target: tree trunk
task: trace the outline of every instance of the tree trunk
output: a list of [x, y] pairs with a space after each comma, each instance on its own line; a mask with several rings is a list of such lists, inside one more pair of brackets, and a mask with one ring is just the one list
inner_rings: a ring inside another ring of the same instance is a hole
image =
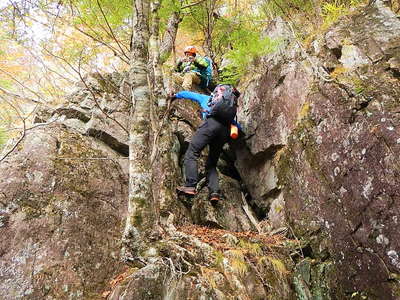
[[206, 14], [207, 12], [205, 23], [206, 25], [204, 31], [205, 39], [204, 43], [205, 53], [209, 56], [214, 59], [214, 56], [212, 44], [212, 36], [214, 28], [214, 13], [216, 5], [216, 2], [213, 0], [211, 1], [207, 1], [205, 2], [206, 8]]
[[150, 237], [156, 221], [155, 219], [153, 198], [152, 191], [152, 174], [150, 166], [151, 124], [150, 119], [151, 103], [150, 98], [151, 92], [148, 80], [148, 69], [147, 65], [148, 59], [149, 27], [149, 5], [150, 0], [133, 0], [133, 6], [134, 10], [133, 15], [133, 38], [129, 78], [132, 88], [132, 102], [131, 121], [129, 133], [129, 188], [128, 211], [123, 240], [124, 245], [123, 250], [123, 255], [125, 260], [130, 261], [143, 256], [143, 252], [145, 248], [145, 238]]
[[167, 104], [160, 59], [159, 30], [159, 20], [158, 11], [162, 2], [158, 0], [136, 0], [134, 6], [133, 39], [131, 65], [129, 76], [132, 87], [132, 106], [129, 148], [129, 191], [128, 214], [126, 222], [123, 241], [124, 245], [123, 250], [124, 259], [128, 261], [145, 263], [147, 257], [159, 256], [153, 242], [158, 240], [161, 232], [159, 222], [166, 223], [171, 214], [180, 215], [184, 208], [180, 205], [174, 192], [177, 183], [178, 173], [178, 167], [179, 143], [173, 134], [168, 119], [170, 101]]
[[160, 60], [159, 25], [159, 20], [158, 12], [161, 3], [153, 0], [151, 8], [152, 15], [150, 45], [150, 50], [152, 69], [152, 76], [151, 81], [154, 87], [153, 92], [154, 99], [152, 113], [154, 139], [151, 156], [151, 166], [153, 173], [153, 199], [156, 204], [158, 217], [166, 220], [172, 211], [176, 211], [177, 203], [177, 198], [174, 192], [175, 187], [177, 183], [178, 174], [177, 170], [179, 166], [173, 163], [178, 160], [179, 153], [171, 150], [180, 148], [174, 146], [179, 143], [172, 133], [172, 129], [168, 119], [170, 102], [166, 103], [166, 96]]
[[174, 46], [179, 24], [182, 20], [182, 19], [179, 12], [173, 12], [168, 21], [167, 28], [162, 40], [162, 42], [160, 48], [160, 57], [161, 63], [164, 63], [168, 58]]

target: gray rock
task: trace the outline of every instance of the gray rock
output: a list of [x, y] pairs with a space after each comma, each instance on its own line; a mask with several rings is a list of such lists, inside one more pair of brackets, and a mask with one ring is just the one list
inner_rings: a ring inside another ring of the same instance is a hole
[[0, 262], [0, 299], [20, 299], [27, 297], [34, 299], [43, 299], [51, 297], [55, 299], [86, 299], [87, 295], [103, 292], [104, 282], [110, 280], [122, 270], [122, 264], [118, 261], [120, 230], [126, 210], [127, 180], [119, 165], [110, 160], [95, 160], [106, 155], [102, 151], [92, 149], [91, 142], [76, 133], [69, 132], [59, 124], [37, 128], [28, 132], [26, 137], [16, 151], [0, 164], [0, 173], [8, 176], [0, 176], [1, 204], [1, 212], [6, 213], [7, 217], [3, 216], [0, 231], [3, 238], [0, 248], [2, 258]]
[[[296, 286], [300, 299], [345, 299], [347, 295], [359, 291], [373, 299], [398, 299], [399, 282], [390, 283], [390, 272], [399, 273], [398, 264], [394, 263], [393, 256], [387, 255], [389, 250], [400, 251], [397, 217], [400, 209], [399, 171], [396, 159], [400, 154], [400, 123], [399, 112], [400, 86], [397, 63], [400, 58], [400, 19], [379, 2], [345, 18], [326, 33], [324, 40], [318, 38], [319, 44], [305, 56], [289, 40], [284, 51], [290, 53], [279, 57], [275, 54], [263, 59], [265, 71], [258, 75], [247, 87], [241, 98], [239, 121], [243, 125], [246, 136], [244, 144], [235, 148], [237, 157], [236, 166], [257, 206], [261, 209], [270, 209], [267, 214], [272, 227], [277, 228], [287, 222], [290, 226], [289, 233], [307, 242], [309, 255], [320, 260], [310, 265], [310, 273], [315, 275], [316, 283], [302, 276]], [[316, 73], [323, 64], [335, 79]], [[276, 207], [284, 207], [276, 215]], [[330, 266], [323, 268], [327, 258]], [[311, 62], [316, 66], [312, 68], [307, 67]], [[276, 176], [277, 180], [264, 180]]]

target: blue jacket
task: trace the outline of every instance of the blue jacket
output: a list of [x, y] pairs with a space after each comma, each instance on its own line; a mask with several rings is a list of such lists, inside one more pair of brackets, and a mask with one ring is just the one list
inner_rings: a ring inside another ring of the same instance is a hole
[[[208, 105], [209, 100], [211, 96], [197, 93], [189, 91], [179, 91], [175, 96], [176, 98], [181, 99], [188, 99], [198, 103], [201, 106], [202, 110], [202, 119], [205, 120], [210, 111], [210, 107]], [[237, 126], [241, 131], [242, 129], [239, 123], [235, 120], [234, 121], [233, 119], [232, 124]]]

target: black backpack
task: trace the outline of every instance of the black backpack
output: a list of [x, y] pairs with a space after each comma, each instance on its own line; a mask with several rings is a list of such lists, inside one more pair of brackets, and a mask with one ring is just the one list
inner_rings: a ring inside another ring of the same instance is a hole
[[208, 105], [211, 109], [210, 110], [209, 116], [221, 121], [225, 123], [230, 123], [235, 118], [237, 110], [237, 99], [240, 94], [233, 86], [229, 85], [218, 85], [213, 91], [209, 100]]

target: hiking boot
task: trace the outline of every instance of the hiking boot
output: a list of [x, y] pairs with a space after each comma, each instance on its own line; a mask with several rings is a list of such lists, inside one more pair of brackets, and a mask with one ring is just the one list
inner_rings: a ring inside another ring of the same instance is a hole
[[179, 192], [187, 195], [196, 195], [197, 193], [196, 189], [195, 187], [179, 186], [175, 189]]
[[220, 194], [215, 192], [213, 192], [212, 194], [211, 192], [209, 199], [212, 204], [214, 204], [218, 203], [221, 199]]

